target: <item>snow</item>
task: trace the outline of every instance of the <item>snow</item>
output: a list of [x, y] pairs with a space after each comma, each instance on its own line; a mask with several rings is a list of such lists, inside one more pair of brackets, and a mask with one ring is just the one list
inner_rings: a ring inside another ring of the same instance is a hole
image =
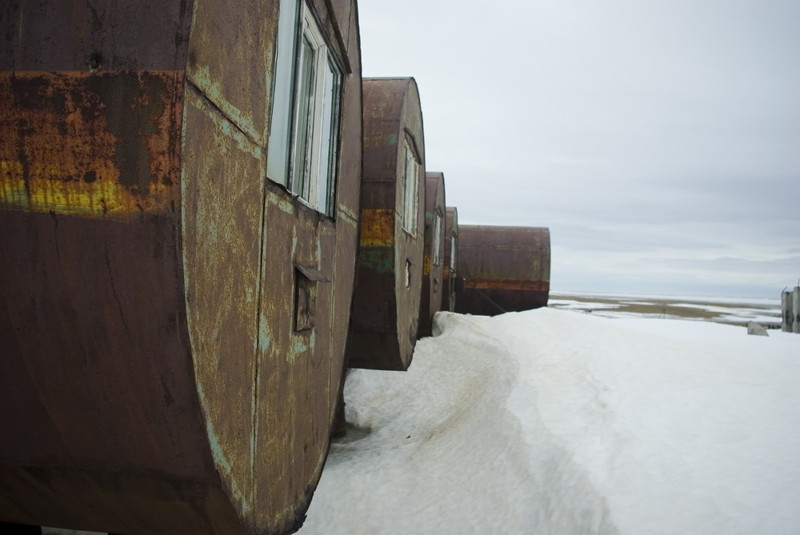
[[352, 371], [346, 385], [347, 417], [353, 428], [346, 439], [333, 445], [301, 534], [460, 534], [477, 533], [606, 534], [795, 534], [800, 528], [800, 336], [771, 330], [768, 337], [748, 336], [744, 327], [696, 321], [632, 318], [613, 319], [548, 308], [490, 318], [442, 313], [436, 315], [436, 336], [419, 341], [409, 372]]
[[[781, 309], [780, 300], [772, 299], [742, 299], [711, 297], [668, 297], [634, 298], [622, 296], [602, 295], [583, 296], [567, 294], [560, 294], [555, 298], [550, 297], [549, 306], [553, 308], [591, 313], [610, 318], [646, 317], [668, 319], [692, 319], [698, 321], [714, 321], [723, 323], [743, 325], [753, 322], [775, 327], [781, 325]], [[693, 310], [701, 314], [690, 314]]]
[[[571, 297], [580, 298], [590, 298], [623, 300], [627, 299], [632, 300], [640, 299], [644, 302], [648, 303], [654, 300], [660, 300], [673, 302], [680, 301], [737, 305], [752, 305], [764, 307], [780, 307], [781, 303], [780, 297], [771, 298], [741, 297], [708, 296], [686, 295], [647, 295], [637, 294], [603, 293], [599, 292], [590, 294], [569, 292], [558, 292], [557, 296], [567, 298]], [[552, 303], [555, 300], [551, 298], [548, 303]]]

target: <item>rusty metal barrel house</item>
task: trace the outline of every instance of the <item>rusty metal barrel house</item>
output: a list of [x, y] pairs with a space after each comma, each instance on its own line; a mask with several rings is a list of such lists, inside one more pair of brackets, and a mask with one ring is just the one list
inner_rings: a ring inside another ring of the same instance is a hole
[[440, 172], [427, 172], [425, 179], [425, 216], [423, 273], [420, 303], [418, 338], [432, 335], [433, 316], [441, 309], [442, 304], [444, 256], [445, 210], [445, 187], [444, 174]]
[[444, 259], [445, 263], [442, 276], [443, 282], [443, 286], [441, 310], [455, 312], [456, 293], [457, 271], [458, 225], [458, 211], [456, 207], [446, 207], [445, 212]]
[[457, 296], [455, 312], [491, 316], [506, 312], [527, 310], [546, 306], [548, 301], [550, 272], [550, 235], [549, 228], [460, 225], [458, 233], [458, 274], [463, 280], [463, 289]]
[[425, 160], [422, 115], [416, 82], [411, 78], [388, 78], [384, 79], [363, 79], [363, 114], [364, 128], [361, 224], [357, 269], [357, 279], [352, 308], [347, 354], [348, 366], [373, 369], [404, 370], [409, 366], [417, 337], [423, 272], [425, 188], [423, 181]]
[[[119, 533], [192, 534], [284, 533], [299, 526], [322, 469], [340, 383], [355, 268], [361, 165], [361, 78], [357, 14], [354, 0], [292, 0], [225, 2], [217, 0], [72, 0], [33, 2], [8, 0], [0, 7], [0, 228], [0, 507], [0, 521]], [[413, 137], [396, 130], [401, 147], [410, 147], [415, 165], [422, 164], [421, 125], [412, 124]]]

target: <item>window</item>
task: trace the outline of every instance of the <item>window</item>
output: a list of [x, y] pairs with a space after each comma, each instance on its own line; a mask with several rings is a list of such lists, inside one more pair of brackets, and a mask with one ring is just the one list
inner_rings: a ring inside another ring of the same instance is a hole
[[442, 263], [440, 251], [441, 246], [442, 228], [443, 219], [438, 210], [435, 214], [435, 220], [433, 232], [434, 232], [432, 245], [433, 251], [432, 250], [433, 265], [439, 266]]
[[270, 179], [285, 186], [309, 206], [328, 215], [333, 214], [333, 197], [337, 164], [338, 126], [342, 75], [329, 49], [313, 14], [304, 0], [281, 0], [277, 40], [277, 54], [274, 75], [273, 102], [267, 160], [267, 174]]
[[407, 138], [404, 144], [404, 160], [402, 182], [403, 203], [402, 210], [402, 225], [405, 230], [414, 236], [417, 231], [417, 223], [419, 180], [419, 164]]

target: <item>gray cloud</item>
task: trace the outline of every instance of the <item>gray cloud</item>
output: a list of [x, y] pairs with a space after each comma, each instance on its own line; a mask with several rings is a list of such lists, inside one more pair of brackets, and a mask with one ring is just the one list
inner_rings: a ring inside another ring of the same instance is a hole
[[412, 75], [418, 80], [424, 113], [428, 169], [446, 172], [448, 204], [458, 206], [462, 223], [550, 226], [553, 240], [552, 286], [561, 290], [646, 292], [668, 287], [674, 292], [767, 292], [793, 283], [800, 274], [796, 254], [800, 237], [800, 214], [796, 202], [800, 178], [800, 69], [799, 3], [794, 0], [676, 0], [662, 2], [563, 0], [513, 1], [490, 7], [485, 2], [408, 0], [402, 3], [361, 0], [360, 8], [364, 73], [371, 76]]

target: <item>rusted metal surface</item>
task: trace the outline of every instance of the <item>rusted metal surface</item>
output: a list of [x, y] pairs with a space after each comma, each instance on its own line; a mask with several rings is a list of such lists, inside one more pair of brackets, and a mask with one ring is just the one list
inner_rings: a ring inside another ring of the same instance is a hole
[[430, 336], [432, 332], [432, 323], [434, 314], [441, 310], [443, 287], [445, 224], [445, 187], [444, 174], [440, 172], [428, 172], [426, 175], [424, 249], [423, 276], [420, 304], [420, 315], [418, 337]]
[[179, 184], [177, 157], [181, 107], [178, 95], [182, 86], [182, 74], [174, 71], [97, 73], [79, 72], [7, 72], [0, 72], [0, 110], [4, 137], [0, 152], [0, 207], [26, 211], [126, 219], [146, 213], [166, 213], [175, 207]]
[[458, 213], [456, 207], [446, 207], [444, 249], [444, 253], [443, 286], [441, 310], [449, 311], [451, 312], [455, 311], [456, 295], [456, 277], [455, 273], [457, 264], [458, 238]]
[[476, 226], [459, 225], [457, 271], [464, 281], [463, 290], [458, 294], [455, 308], [456, 312], [483, 315], [495, 315], [505, 312], [526, 310], [546, 306], [549, 294], [550, 262], [550, 237], [548, 228]]
[[0, 26], [5, 44], [0, 57], [0, 223], [4, 231], [0, 261], [0, 444], [0, 521], [123, 533], [285, 533], [300, 524], [324, 464], [342, 370], [355, 267], [362, 134], [359, 36], [354, 0], [312, 2], [324, 34], [346, 69], [341, 96], [340, 153], [334, 217], [321, 216], [266, 179], [266, 132], [278, 2], [247, 1], [234, 7], [216, 1], [91, 1], [47, 3], [4, 2]]
[[[425, 164], [422, 114], [416, 82], [409, 78], [390, 79], [363, 79], [364, 152], [361, 209], [361, 228], [357, 266], [357, 279], [350, 322], [347, 355], [349, 366], [376, 369], [405, 370], [410, 364], [417, 336], [424, 261], [424, 217], [425, 199], [424, 172]], [[403, 195], [402, 178], [404, 170], [406, 143], [412, 149], [419, 166], [416, 173], [417, 185], [416, 235], [403, 229]]]

